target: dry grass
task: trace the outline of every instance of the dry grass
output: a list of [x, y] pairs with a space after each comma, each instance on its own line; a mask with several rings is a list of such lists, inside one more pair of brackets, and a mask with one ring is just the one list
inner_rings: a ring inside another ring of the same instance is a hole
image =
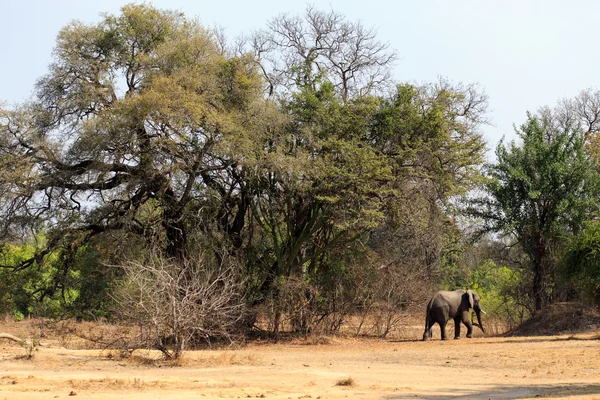
[[[0, 331], [10, 333], [21, 338], [40, 340], [39, 351], [49, 348], [58, 348], [84, 350], [103, 350], [108, 358], [139, 365], [156, 366], [180, 366], [195, 365], [206, 366], [255, 365], [261, 361], [246, 357], [227, 350], [217, 352], [213, 349], [204, 350], [200, 352], [186, 351], [183, 358], [167, 363], [159, 353], [140, 349], [140, 338], [148, 335], [137, 326], [109, 324], [103, 321], [93, 322], [78, 322], [74, 320], [54, 321], [46, 319], [29, 319], [19, 322], [13, 322], [9, 317], [0, 322]], [[562, 333], [585, 332], [600, 327], [600, 314], [597, 310], [570, 303], [554, 304], [550, 309], [541, 313], [512, 332], [512, 336], [551, 335]], [[306, 337], [300, 337], [292, 335], [283, 336], [280, 341], [302, 346], [327, 346], [336, 345], [340, 342], [376, 338], [377, 326], [377, 319], [370, 315], [364, 320], [359, 316], [348, 316], [339, 336], [326, 336], [315, 333]], [[391, 341], [418, 340], [422, 339], [424, 313], [403, 314], [400, 324], [394, 328], [386, 338]], [[487, 317], [483, 322], [487, 332], [484, 336], [479, 329], [475, 329], [475, 337], [484, 337], [498, 336], [505, 333], [506, 327], [502, 322]], [[35, 353], [21, 347], [17, 354], [21, 357], [25, 352], [25, 359]], [[250, 342], [254, 344], [274, 343], [268, 339]], [[362, 320], [361, 335], [356, 337], [357, 328]], [[440, 334], [437, 325], [434, 329], [434, 337]], [[453, 330], [452, 322], [448, 329]]]
[[[233, 352], [225, 351], [218, 354], [210, 355], [206, 355], [201, 352], [188, 353], [185, 358], [187, 362], [196, 366], [213, 367], [220, 366], [248, 366], [259, 365], [261, 364], [260, 359], [256, 354], [241, 354]], [[193, 356], [197, 356], [197, 358], [192, 358]]]
[[299, 345], [331, 345], [334, 341], [331, 337], [325, 336], [318, 336], [314, 335], [316, 336], [309, 336], [305, 338], [301, 339], [292, 340], [290, 344]]
[[165, 387], [166, 383], [159, 381], [146, 381], [139, 378], [131, 378], [125, 379], [111, 378], [96, 379], [70, 379], [68, 382], [71, 387], [76, 390], [96, 390], [100, 389], [111, 390], [142, 390], [152, 388], [160, 388]]
[[[1, 330], [23, 338], [38, 337], [44, 342], [51, 342], [53, 346], [62, 347], [66, 349], [89, 350], [93, 349], [104, 350], [117, 350], [111, 356], [119, 359], [129, 357], [127, 351], [133, 348], [139, 348], [140, 343], [139, 336], [146, 336], [147, 332], [140, 330], [138, 326], [110, 324], [103, 321], [91, 322], [78, 322], [74, 320], [53, 321], [45, 319], [29, 319], [19, 322], [15, 322], [9, 319], [5, 319]], [[416, 339], [422, 336], [424, 316], [419, 313], [412, 315], [406, 315], [402, 317], [401, 323], [388, 334], [387, 339]], [[338, 336], [327, 336], [315, 333], [315, 334], [300, 338], [290, 335], [290, 343], [298, 345], [328, 345], [335, 344]], [[347, 339], [356, 336], [357, 327], [362, 319], [358, 316], [348, 316], [346, 321], [340, 332], [339, 337]], [[379, 330], [377, 318], [368, 316], [361, 329], [360, 338], [376, 337]], [[124, 353], [118, 356], [118, 350]], [[286, 340], [283, 336], [280, 340]]]
[[103, 352], [102, 356], [112, 360], [121, 360], [133, 366], [166, 367], [212, 367], [235, 366], [247, 366], [262, 365], [260, 357], [252, 353], [245, 354], [238, 352], [225, 350], [223, 351], [186, 351], [180, 358], [176, 359], [165, 360], [162, 354], [158, 351], [154, 350], [139, 349], [134, 351], [126, 352], [118, 350], [111, 350]]

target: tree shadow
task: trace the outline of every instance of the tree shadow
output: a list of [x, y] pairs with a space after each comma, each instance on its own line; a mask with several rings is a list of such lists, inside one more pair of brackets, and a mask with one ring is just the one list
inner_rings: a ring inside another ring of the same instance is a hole
[[[503, 339], [486, 343], [489, 344], [518, 343], [533, 343], [552, 342], [575, 341], [596, 341], [600, 340], [600, 336], [588, 337], [577, 337], [573, 336], [565, 337], [549, 337], [527, 338], [524, 336], [513, 336], [509, 337], [501, 336], [477, 336], [472, 339], [484, 339], [494, 338]], [[391, 343], [396, 343], [425, 342], [420, 338], [416, 339], [399, 339], [387, 340]], [[427, 341], [442, 341], [440, 338], [434, 337]], [[455, 340], [450, 337], [446, 342], [451, 342]], [[471, 340], [471, 339], [462, 337], [461, 340]]]
[[465, 400], [470, 399], [522, 399], [538, 397], [551, 398], [561, 398], [574, 396], [593, 395], [600, 394], [600, 384], [573, 383], [575, 384], [541, 385], [499, 385], [493, 388], [471, 389], [439, 388], [428, 390], [417, 390], [416, 392], [400, 394], [395, 394], [382, 397], [387, 400], [414, 399], [461, 399]]
[[516, 336], [511, 338], [505, 338], [504, 340], [500, 340], [494, 343], [529, 343], [552, 342], [575, 341], [596, 341], [600, 340], [600, 337], [596, 336], [592, 337], [577, 337], [573, 336], [565, 337], [558, 337], [550, 338], [552, 337], [534, 338], [528, 338], [526, 339], [522, 336]]

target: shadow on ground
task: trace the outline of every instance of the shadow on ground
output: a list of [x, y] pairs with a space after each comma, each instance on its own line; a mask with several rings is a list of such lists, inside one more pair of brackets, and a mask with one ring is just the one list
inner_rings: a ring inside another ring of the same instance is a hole
[[438, 388], [430, 390], [418, 390], [414, 392], [384, 396], [383, 399], [389, 400], [412, 399], [479, 399], [515, 399], [546, 398], [561, 398], [573, 396], [592, 395], [600, 394], [600, 384], [583, 384], [575, 383], [573, 384], [543, 385], [501, 385], [491, 388], [486, 387], [480, 390], [474, 389], [466, 389]]
[[600, 340], [600, 337], [576, 337], [570, 336], [572, 337], [557, 337], [553, 338], [551, 337], [531, 338], [523, 339], [523, 337], [513, 339], [507, 338], [504, 340], [499, 340], [494, 343], [527, 343], [550, 342], [575, 341], [596, 341]]
[[[554, 337], [546, 336], [533, 338], [512, 336], [508, 337], [500, 335], [501, 336], [477, 337], [476, 339], [498, 338], [499, 340], [494, 341], [493, 344], [514, 343], [532, 343], [551, 342], [574, 341], [596, 341], [600, 340], [600, 336], [588, 337], [577, 337], [573, 336], [565, 337]], [[420, 342], [426, 342], [420, 339], [393, 339], [388, 341], [391, 343]], [[443, 341], [440, 338], [431, 338], [427, 342]], [[467, 338], [461, 338], [461, 340], [471, 340]], [[450, 342], [455, 339], [449, 339], [446, 341]], [[487, 343], [492, 345], [492, 342]]]

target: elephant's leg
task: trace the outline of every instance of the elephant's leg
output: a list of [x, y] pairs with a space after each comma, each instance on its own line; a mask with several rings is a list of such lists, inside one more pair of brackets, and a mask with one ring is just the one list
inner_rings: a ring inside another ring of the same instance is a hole
[[460, 332], [461, 316], [458, 316], [454, 318], [455, 332], [454, 340], [455, 339], [459, 339], [460, 337]]
[[473, 329], [472, 324], [469, 317], [470, 316], [468, 311], [464, 311], [462, 315], [462, 321], [467, 328], [467, 338], [472, 338]]
[[440, 326], [441, 334], [441, 339], [443, 340], [447, 340], [446, 331], [446, 327], [447, 321], [443, 320], [442, 320], [438, 322]]

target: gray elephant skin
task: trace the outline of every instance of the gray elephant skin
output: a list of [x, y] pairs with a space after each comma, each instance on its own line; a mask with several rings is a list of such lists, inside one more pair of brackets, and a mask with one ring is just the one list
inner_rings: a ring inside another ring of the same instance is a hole
[[450, 319], [454, 319], [455, 329], [455, 339], [460, 339], [460, 324], [463, 323], [467, 328], [467, 337], [472, 338], [473, 327], [470, 318], [470, 309], [474, 310], [476, 314], [479, 326], [485, 334], [485, 330], [481, 322], [481, 312], [485, 313], [480, 306], [480, 296], [471, 290], [456, 290], [454, 291], [440, 291], [435, 294], [429, 302], [427, 306], [425, 329], [423, 336], [423, 340], [427, 340], [432, 337], [432, 328], [435, 323], [439, 324], [441, 331], [441, 339], [446, 341], [446, 324]]

